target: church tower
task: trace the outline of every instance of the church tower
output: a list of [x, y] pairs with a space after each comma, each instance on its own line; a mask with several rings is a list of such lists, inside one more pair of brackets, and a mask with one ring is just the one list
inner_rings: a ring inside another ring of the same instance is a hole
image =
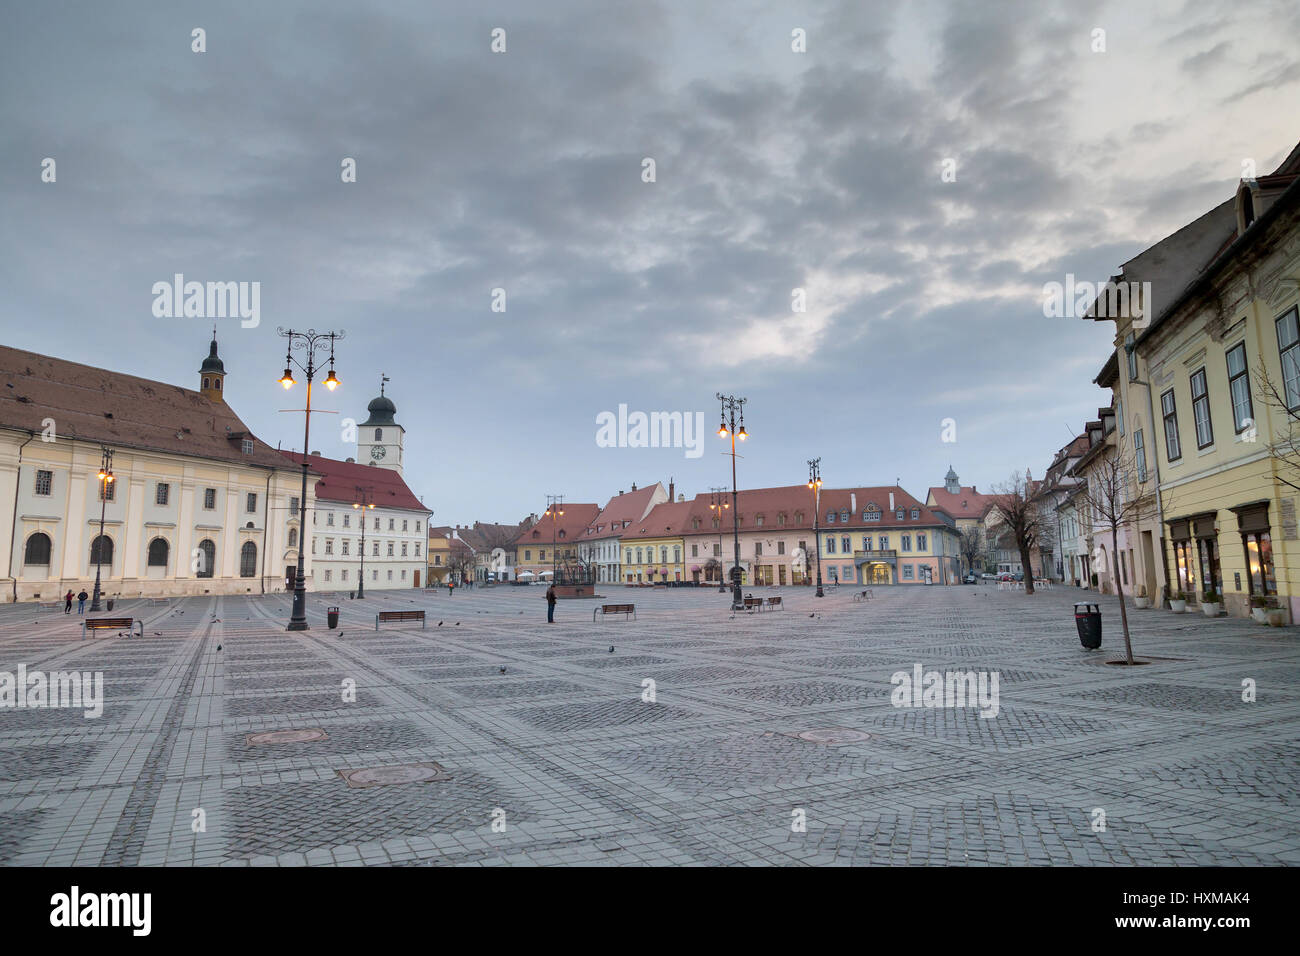
[[945, 478], [945, 490], [950, 493], [955, 494], [960, 493], [960, 486], [958, 477], [951, 465]]
[[218, 354], [218, 346], [215, 327], [214, 327], [209, 356], [202, 362], [200, 370], [200, 392], [203, 396], [211, 401], [224, 403], [224, 380], [225, 374], [224, 365]]
[[387, 376], [381, 376], [381, 395], [368, 404], [368, 419], [358, 426], [358, 462], [394, 470], [401, 476], [403, 469], [404, 428], [395, 422], [395, 404], [384, 395], [385, 385], [389, 380]]

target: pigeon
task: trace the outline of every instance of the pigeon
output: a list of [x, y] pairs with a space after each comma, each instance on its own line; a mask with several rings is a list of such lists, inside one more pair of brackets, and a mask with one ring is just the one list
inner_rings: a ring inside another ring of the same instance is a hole
[[220, 644], [218, 644], [217, 649], [218, 652], [222, 651], [222, 645]]
[[459, 626], [460, 622], [455, 622], [455, 626]]
[[615, 647], [611, 645], [609, 648], [609, 653], [612, 653], [611, 654], [615, 652]]
[[504, 666], [499, 667], [499, 672], [503, 674], [506, 673], [507, 668]]
[[437, 626], [440, 627], [443, 625], [443, 621], [439, 621]]
[[811, 618], [815, 617], [815, 613], [810, 613], [809, 617]]

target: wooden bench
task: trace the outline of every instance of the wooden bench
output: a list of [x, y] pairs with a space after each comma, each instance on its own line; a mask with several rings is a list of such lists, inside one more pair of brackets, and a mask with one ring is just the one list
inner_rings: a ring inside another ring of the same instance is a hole
[[380, 611], [376, 616], [375, 631], [379, 629], [380, 623], [409, 621], [420, 620], [423, 629], [427, 627], [425, 619], [425, 610]]
[[54, 610], [61, 609], [65, 606], [63, 601], [59, 601], [55, 602], [39, 602], [38, 606], [38, 610]]
[[143, 621], [138, 621], [130, 617], [122, 618], [85, 618], [82, 623], [82, 637], [84, 641], [87, 630], [95, 631], [100, 630], [121, 630], [125, 629], [129, 632], [127, 636], [134, 636], [137, 624], [139, 628], [139, 636], [143, 638]]
[[761, 611], [763, 607], [763, 598], [746, 597], [741, 600], [743, 600], [743, 609], [746, 611]]
[[766, 598], [766, 607], [769, 609], [783, 609], [782, 596], [774, 596]]
[[605, 604], [593, 610], [593, 622], [595, 621], [596, 615], [599, 612], [602, 616], [612, 614], [624, 614], [626, 620], [629, 615], [635, 620], [635, 604]]
[[853, 598], [853, 602], [861, 602], [869, 600], [873, 598], [873, 590], [869, 588], [856, 593]]

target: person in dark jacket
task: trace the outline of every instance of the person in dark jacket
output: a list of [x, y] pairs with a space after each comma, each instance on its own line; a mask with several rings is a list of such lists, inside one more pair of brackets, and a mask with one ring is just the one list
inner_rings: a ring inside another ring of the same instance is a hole
[[548, 588], [546, 592], [546, 598], [548, 609], [548, 623], [554, 623], [554, 615], [557, 598], [553, 583]]
[[65, 614], [70, 613], [74, 596], [72, 589], [69, 589], [65, 596]]
[[85, 603], [89, 596], [84, 589], [77, 595], [78, 603], [78, 614], [80, 615], [84, 614]]

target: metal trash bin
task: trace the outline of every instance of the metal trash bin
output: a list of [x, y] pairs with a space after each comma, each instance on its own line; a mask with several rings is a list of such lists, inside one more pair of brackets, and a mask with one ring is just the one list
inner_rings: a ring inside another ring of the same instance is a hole
[[1074, 604], [1076, 625], [1081, 644], [1086, 649], [1097, 649], [1101, 646], [1102, 634], [1102, 629], [1099, 605], [1091, 602], [1080, 602]]
[[328, 629], [334, 629], [338, 627], [339, 609], [337, 606], [327, 607], [327, 617]]
[[113, 611], [114, 607], [114, 599], [108, 599], [106, 607], [107, 607], [107, 611]]

